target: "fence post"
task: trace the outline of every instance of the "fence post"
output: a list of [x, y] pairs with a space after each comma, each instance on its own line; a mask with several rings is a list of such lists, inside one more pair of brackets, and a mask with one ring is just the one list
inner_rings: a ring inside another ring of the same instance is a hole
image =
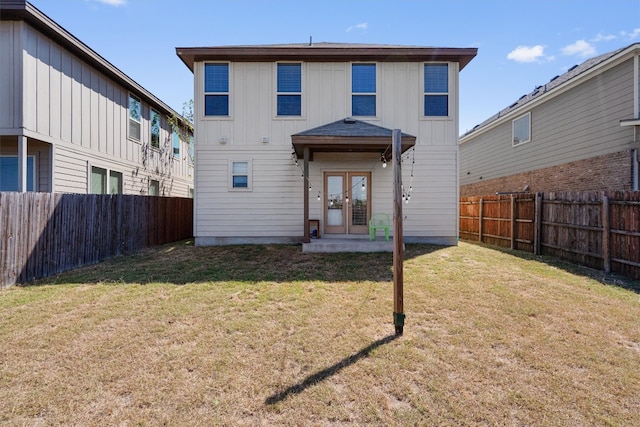
[[603, 229], [602, 242], [603, 268], [606, 273], [610, 273], [611, 269], [610, 264], [610, 228], [609, 205], [609, 197], [603, 194], [602, 207], [602, 223]]
[[542, 231], [541, 233], [542, 219], [542, 193], [537, 192], [535, 196], [534, 221], [534, 255], [541, 255], [541, 239]]
[[483, 206], [484, 204], [482, 196], [480, 199], [479, 206], [479, 242], [482, 242], [483, 226]]
[[516, 207], [515, 196], [512, 194], [510, 198], [511, 206], [511, 250], [515, 249], [516, 243], [516, 235], [515, 237], [516, 231]]

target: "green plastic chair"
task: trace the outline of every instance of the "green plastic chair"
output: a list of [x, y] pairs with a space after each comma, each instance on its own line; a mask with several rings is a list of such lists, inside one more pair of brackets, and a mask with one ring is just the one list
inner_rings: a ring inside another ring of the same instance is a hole
[[389, 232], [391, 224], [390, 216], [387, 214], [381, 213], [377, 213], [372, 215], [369, 221], [369, 239], [372, 241], [376, 239], [377, 229], [384, 229], [385, 239], [387, 241], [389, 241]]

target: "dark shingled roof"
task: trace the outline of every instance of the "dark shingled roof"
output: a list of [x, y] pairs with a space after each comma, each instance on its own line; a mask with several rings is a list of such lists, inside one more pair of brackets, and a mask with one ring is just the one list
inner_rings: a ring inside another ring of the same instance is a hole
[[521, 96], [518, 100], [513, 103], [474, 127], [463, 135], [465, 137], [480, 129], [485, 127], [509, 113], [520, 108], [524, 105], [553, 90], [588, 70], [607, 60], [630, 47], [628, 46], [616, 50], [591, 58], [578, 65], [575, 65], [562, 75], [558, 75], [550, 79], [550, 81], [543, 85], [536, 86], [532, 92]]
[[[391, 138], [393, 130], [358, 120], [347, 118], [341, 120], [327, 124], [298, 133], [292, 136], [316, 136], [339, 137], [382, 137]], [[402, 137], [411, 137], [411, 135], [402, 132]]]
[[[392, 142], [393, 130], [351, 118], [347, 118], [291, 135], [293, 146], [297, 156], [302, 159], [305, 148], [309, 150], [310, 160], [313, 160], [313, 153], [320, 152], [370, 152], [381, 153], [387, 160], [391, 159], [392, 150], [389, 149]], [[401, 133], [401, 147], [402, 153], [415, 145], [416, 137], [405, 133]]]

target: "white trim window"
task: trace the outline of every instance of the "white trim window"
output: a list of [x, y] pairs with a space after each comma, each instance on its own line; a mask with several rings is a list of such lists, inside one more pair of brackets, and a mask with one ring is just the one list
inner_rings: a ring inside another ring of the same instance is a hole
[[180, 141], [181, 139], [179, 133], [175, 128], [173, 131], [172, 138], [173, 154], [174, 158], [179, 158], [180, 156]]
[[423, 88], [424, 92], [424, 98], [423, 113], [424, 117], [449, 117], [449, 68], [447, 63], [425, 63], [423, 72], [424, 74]]
[[151, 147], [155, 148], [159, 148], [160, 144], [160, 134], [161, 118], [159, 113], [152, 108], [150, 111], [150, 143]]
[[194, 136], [191, 134], [189, 134], [188, 139], [188, 164], [191, 166], [195, 165], [194, 164], [195, 154], [195, 147]]
[[229, 160], [229, 191], [251, 191], [252, 187], [252, 164], [251, 160]]
[[158, 180], [149, 179], [149, 195], [152, 196], [159, 196], [160, 190], [160, 184]]
[[135, 96], [129, 93], [129, 138], [134, 139], [140, 141], [141, 137], [141, 111], [142, 107], [141, 100]]
[[515, 146], [529, 142], [531, 139], [531, 113], [529, 112], [517, 118], [512, 121], [512, 145]]
[[376, 67], [376, 63], [352, 63], [352, 116], [365, 116], [376, 117], [376, 94], [377, 90]]
[[277, 69], [276, 75], [277, 80], [276, 106], [277, 116], [282, 117], [298, 117], [302, 116], [302, 63], [276, 63]]
[[120, 172], [91, 165], [91, 171], [90, 194], [123, 194], [123, 174]]
[[229, 115], [229, 63], [204, 63], [204, 116], [217, 116], [228, 117]]
[[109, 194], [123, 194], [123, 176], [122, 172], [115, 171], [110, 169], [109, 174]]

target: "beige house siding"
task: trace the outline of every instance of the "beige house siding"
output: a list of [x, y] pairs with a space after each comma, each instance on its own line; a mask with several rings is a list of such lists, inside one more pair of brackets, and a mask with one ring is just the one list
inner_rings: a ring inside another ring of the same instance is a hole
[[[300, 241], [303, 229], [303, 183], [300, 169], [291, 161], [291, 135], [351, 116], [351, 62], [302, 62], [302, 118], [276, 118], [276, 62], [234, 62], [230, 64], [230, 118], [204, 117], [204, 62], [196, 62], [194, 67], [196, 128], [196, 174], [195, 235], [198, 244], [212, 244], [259, 241]], [[398, 128], [406, 133], [416, 136], [414, 178], [411, 202], [403, 206], [405, 217], [404, 228], [407, 241], [426, 241], [454, 245], [457, 239], [458, 177], [457, 117], [458, 111], [458, 63], [449, 63], [450, 101], [449, 118], [422, 118], [423, 98], [421, 85], [423, 62], [377, 63], [377, 117], [356, 117], [376, 125], [392, 129]], [[317, 153], [310, 165], [309, 216], [313, 219], [320, 219], [324, 229], [323, 201], [317, 201], [318, 191], [323, 192], [323, 173], [329, 171], [367, 171], [372, 173], [372, 212], [392, 213], [392, 167], [382, 169], [379, 154], [329, 154]], [[252, 191], [230, 191], [228, 187], [230, 159], [252, 161]], [[403, 181], [409, 186], [413, 155], [407, 151], [408, 158], [403, 165]]]
[[[477, 131], [463, 137], [460, 147], [460, 181], [463, 194], [468, 196], [471, 188], [490, 190], [494, 192], [521, 191], [558, 191], [561, 184], [564, 190], [579, 190], [579, 188], [564, 189], [564, 183], [572, 181], [570, 177], [558, 177], [557, 186], [548, 180], [536, 180], [538, 184], [545, 182], [545, 187], [533, 186], [533, 181], [524, 179], [524, 174], [561, 166], [569, 173], [581, 175], [569, 163], [605, 156], [640, 147], [634, 140], [634, 126], [620, 126], [620, 120], [634, 118], [634, 104], [638, 99], [634, 94], [634, 59], [632, 55], [623, 60], [615, 61], [587, 77], [577, 76], [581, 81], [569, 82], [573, 87], [539, 102], [531, 102], [512, 112], [496, 125], [490, 125], [486, 131]], [[512, 147], [512, 120], [527, 113], [531, 113], [531, 141]], [[610, 186], [620, 181], [613, 177]], [[492, 187], [488, 181], [494, 182]]]
[[22, 68], [22, 62], [16, 52], [19, 48], [21, 23], [10, 21], [0, 21], [0, 77], [0, 118], [0, 135], [9, 134], [20, 127], [21, 121], [21, 110], [20, 95]]

